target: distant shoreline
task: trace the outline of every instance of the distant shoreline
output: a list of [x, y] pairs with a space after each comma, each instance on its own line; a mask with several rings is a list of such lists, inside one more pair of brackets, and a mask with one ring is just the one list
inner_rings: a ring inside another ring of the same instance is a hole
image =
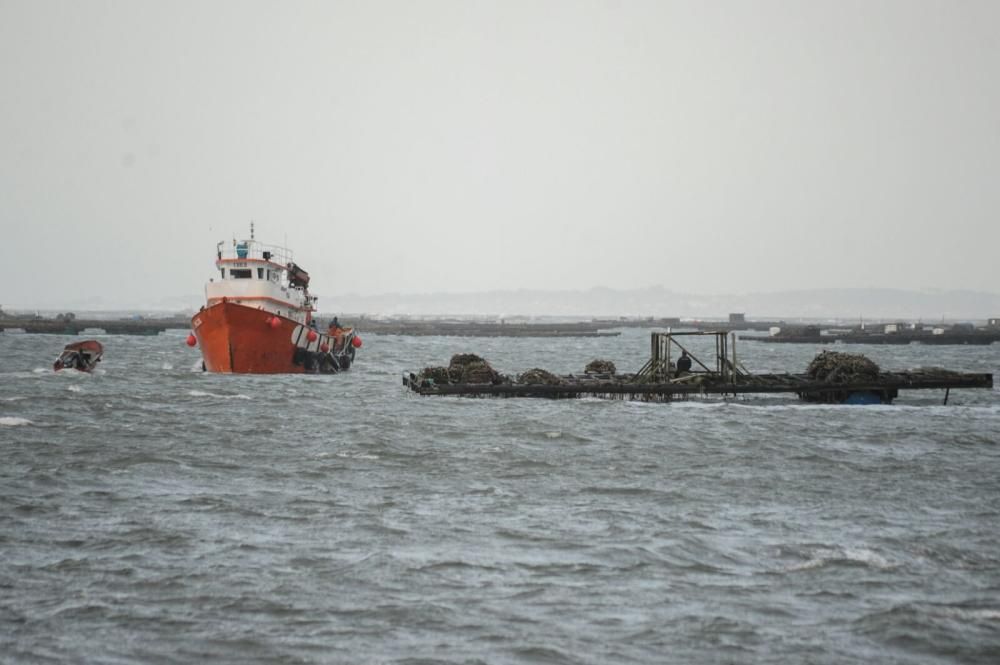
[[[859, 334], [870, 340], [872, 333], [885, 334], [891, 329], [894, 338], [900, 338], [919, 329], [931, 334], [931, 327], [915, 321], [887, 318], [880, 322], [870, 321], [866, 324], [830, 321], [820, 323], [803, 319], [771, 320], [748, 319], [739, 313], [717, 319], [699, 319], [679, 317], [646, 317], [584, 318], [569, 320], [565, 317], [512, 317], [501, 319], [489, 317], [373, 317], [362, 315], [338, 314], [341, 321], [368, 333], [410, 336], [515, 337], [599, 337], [618, 336], [620, 328], [687, 329], [738, 332], [767, 332], [782, 338], [767, 341], [797, 341], [832, 342], [837, 340], [819, 335], [842, 327], [850, 330], [846, 339], [852, 339]], [[171, 329], [186, 330], [190, 327], [190, 315], [175, 315], [166, 317], [136, 316], [89, 318], [65, 312], [51, 318], [33, 314], [19, 316], [6, 313], [0, 317], [0, 330], [4, 333], [79, 335], [87, 331], [102, 331], [106, 334], [141, 335], [157, 335]], [[951, 328], [977, 329], [992, 333], [1000, 330], [1000, 318], [991, 318], [976, 322], [965, 321], [939, 325]], [[333, 316], [319, 313], [315, 318], [324, 323]], [[945, 331], [939, 327], [935, 336]], [[936, 341], [945, 342], [944, 336]]]

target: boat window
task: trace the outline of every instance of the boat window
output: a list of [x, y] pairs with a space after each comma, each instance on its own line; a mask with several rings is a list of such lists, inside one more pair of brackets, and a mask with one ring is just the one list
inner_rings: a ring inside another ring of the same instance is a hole
[[225, 279], [225, 269], [223, 268], [220, 269], [221, 277], [223, 279]]
[[263, 275], [264, 269], [259, 267], [257, 269], [257, 278], [259, 279], [263, 279]]
[[230, 274], [233, 279], [252, 279], [252, 271], [249, 269], [230, 269]]

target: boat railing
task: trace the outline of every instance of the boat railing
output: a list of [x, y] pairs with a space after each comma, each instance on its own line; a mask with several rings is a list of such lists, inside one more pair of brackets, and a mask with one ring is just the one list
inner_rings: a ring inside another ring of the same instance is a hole
[[292, 251], [284, 247], [273, 245], [268, 245], [255, 240], [234, 240], [230, 243], [219, 242], [217, 246], [217, 259], [222, 260], [239, 260], [243, 259], [266, 260], [285, 266], [293, 261]]

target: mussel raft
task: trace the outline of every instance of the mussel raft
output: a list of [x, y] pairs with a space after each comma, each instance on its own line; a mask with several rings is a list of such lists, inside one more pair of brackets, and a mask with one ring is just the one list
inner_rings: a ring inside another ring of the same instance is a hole
[[590, 362], [582, 375], [558, 375], [540, 368], [530, 369], [516, 376], [503, 375], [482, 358], [473, 354], [454, 355], [447, 367], [428, 367], [417, 373], [403, 375], [403, 385], [419, 395], [443, 395], [554, 398], [596, 397], [661, 402], [687, 399], [690, 395], [738, 396], [743, 394], [792, 393], [809, 402], [833, 404], [891, 404], [901, 390], [945, 390], [945, 404], [952, 388], [993, 388], [993, 376], [987, 373], [961, 373], [938, 368], [925, 368], [909, 371], [883, 372], [874, 362], [862, 355], [825, 351], [817, 355], [803, 374], [752, 374], [725, 353], [724, 343], [713, 369], [696, 359], [695, 371], [678, 373], [668, 351], [665, 356], [656, 352], [679, 344], [672, 338], [686, 333], [653, 333], [654, 357], [637, 374], [617, 373], [613, 363], [601, 360]]

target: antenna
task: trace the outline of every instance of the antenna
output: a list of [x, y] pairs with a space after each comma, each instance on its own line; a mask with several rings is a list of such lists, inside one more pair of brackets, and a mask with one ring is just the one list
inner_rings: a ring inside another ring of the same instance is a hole
[[251, 240], [254, 240], [254, 223], [252, 219], [250, 225], [250, 230]]

